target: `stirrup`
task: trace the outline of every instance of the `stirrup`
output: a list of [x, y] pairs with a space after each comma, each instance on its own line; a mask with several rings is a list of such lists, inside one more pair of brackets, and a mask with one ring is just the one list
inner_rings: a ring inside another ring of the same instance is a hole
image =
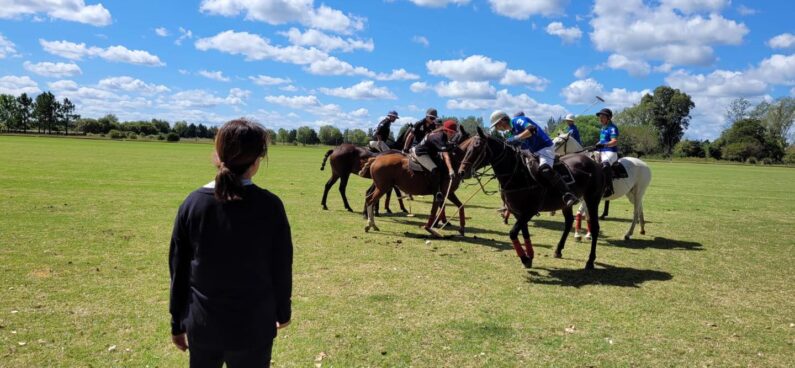
[[571, 193], [565, 193], [562, 198], [564, 203], [564, 208], [568, 208], [573, 206], [579, 202], [579, 200], [576, 196]]

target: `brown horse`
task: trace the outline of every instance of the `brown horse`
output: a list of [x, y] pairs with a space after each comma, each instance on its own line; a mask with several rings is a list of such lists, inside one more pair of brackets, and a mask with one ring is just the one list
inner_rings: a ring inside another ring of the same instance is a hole
[[[377, 231], [380, 229], [375, 225], [374, 216], [374, 205], [382, 195], [398, 187], [404, 192], [411, 195], [434, 195], [435, 188], [432, 187], [430, 174], [426, 171], [419, 172], [411, 170], [408, 156], [398, 153], [380, 155], [370, 160], [365, 168], [366, 172], [373, 180], [375, 188], [366, 200], [366, 206], [368, 222], [365, 231], [372, 229]], [[439, 172], [443, 174], [441, 181], [441, 193], [448, 193], [447, 198], [460, 209], [459, 213], [460, 225], [459, 231], [460, 235], [465, 236], [465, 213], [461, 202], [455, 193], [461, 181], [461, 177], [455, 176], [452, 181], [442, 167]], [[434, 222], [438, 216], [437, 212], [443, 201], [434, 199], [430, 215], [424, 229], [436, 237], [442, 237], [433, 227]], [[473, 138], [469, 138], [453, 149], [451, 153], [451, 160], [454, 168], [459, 166], [463, 155]]]
[[[555, 258], [561, 258], [566, 239], [572, 227], [574, 217], [571, 207], [565, 208], [560, 194], [539, 183], [535, 174], [527, 169], [521, 152], [501, 140], [484, 134], [482, 130], [478, 128], [478, 135], [471, 139], [475, 140], [468, 147], [458, 173], [467, 174], [472, 172], [485, 161], [490, 164], [499, 183], [502, 197], [508, 209], [516, 217], [516, 222], [509, 233], [514, 249], [525, 267], [531, 268], [534, 252], [527, 224], [533, 216], [543, 211], [562, 210], [565, 220], [564, 231], [555, 251]], [[589, 213], [597, 213], [604, 186], [601, 166], [585, 155], [579, 154], [572, 154], [561, 157], [561, 161], [569, 167], [575, 181], [570, 187], [578, 197], [584, 198]], [[589, 220], [593, 235], [590, 254], [585, 269], [593, 269], [596, 256], [596, 244], [599, 232], [598, 217], [592, 216]], [[523, 233], [525, 249], [523, 250], [518, 239], [519, 230]]]
[[[353, 211], [348, 202], [346, 195], [347, 184], [351, 173], [358, 174], [365, 162], [372, 157], [378, 155], [365, 148], [346, 143], [326, 152], [320, 170], [324, 170], [327, 159], [332, 170], [331, 177], [325, 185], [321, 204], [324, 210], [328, 210], [327, 203], [328, 192], [335, 183], [340, 180], [339, 191], [346, 209], [351, 212]], [[403, 202], [401, 193], [396, 189], [396, 194], [402, 211], [407, 212]], [[392, 213], [389, 207], [391, 192], [387, 194], [385, 209], [388, 213]]]

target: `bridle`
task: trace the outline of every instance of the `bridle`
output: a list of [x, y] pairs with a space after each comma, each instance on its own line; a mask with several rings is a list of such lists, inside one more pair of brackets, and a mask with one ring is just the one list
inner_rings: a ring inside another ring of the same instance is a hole
[[[504, 184], [500, 181], [499, 192], [503, 193], [512, 191], [504, 188], [508, 187], [513, 180], [517, 173], [522, 172], [522, 158], [516, 156], [514, 166], [510, 173], [502, 174], [495, 173], [487, 174], [488, 169], [481, 173], [477, 173], [474, 169], [490, 156], [492, 167], [499, 164], [508, 158], [509, 151], [518, 156], [519, 152], [513, 147], [500, 140], [504, 149], [496, 156], [488, 144], [488, 137], [477, 136], [477, 141], [472, 142], [472, 147], [468, 149], [463, 160], [460, 167], [464, 167], [471, 172], [470, 176], [476, 179], [486, 195], [496, 194], [496, 191], [489, 192], [485, 189], [485, 185], [495, 178], [509, 176], [509, 179]], [[485, 144], [484, 149], [480, 151], [472, 162], [468, 161], [474, 148], [481, 144]], [[490, 176], [489, 180], [485, 184], [480, 180], [486, 176]], [[521, 188], [520, 190], [531, 189], [529, 188]], [[481, 142], [481, 140], [486, 140], [486, 142]], [[472, 165], [471, 167], [463, 165]]]

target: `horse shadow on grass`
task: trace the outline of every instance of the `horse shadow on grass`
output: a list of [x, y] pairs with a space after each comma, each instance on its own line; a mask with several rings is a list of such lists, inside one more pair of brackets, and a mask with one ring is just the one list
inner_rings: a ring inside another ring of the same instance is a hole
[[[463, 243], [490, 247], [502, 251], [506, 251], [513, 250], [513, 246], [510, 242], [475, 236], [468, 236], [462, 237], [458, 235], [447, 235], [442, 238], [436, 238], [427, 233], [423, 234], [408, 232], [404, 232], [402, 235], [407, 238], [419, 239], [435, 241], [448, 241], [456, 243]], [[535, 245], [536, 247], [551, 248], [551, 246], [540, 245]]]
[[[590, 285], [601, 285], [638, 288], [645, 282], [650, 281], [667, 281], [673, 278], [672, 274], [664, 271], [638, 269], [627, 267], [617, 267], [601, 263], [596, 263], [597, 268], [592, 270], [577, 269], [535, 268], [528, 271], [525, 277], [527, 282], [531, 284], [535, 284], [561, 286], [566, 286], [578, 288]], [[546, 271], [546, 274], [536, 271], [541, 270]]]
[[[414, 217], [400, 217], [390, 218], [391, 222], [398, 224], [412, 226], [418, 228], [426, 223], [428, 215], [418, 215]], [[479, 235], [480, 237], [488, 235], [493, 236], [505, 236], [505, 232], [475, 227], [468, 225], [465, 228], [467, 235]], [[457, 218], [442, 229], [448, 232], [458, 232], [459, 227], [458, 223]]]
[[621, 247], [631, 249], [648, 249], [679, 250], [700, 251], [704, 250], [703, 244], [697, 242], [681, 240], [670, 239], [662, 237], [655, 237], [652, 239], [645, 239], [633, 238], [629, 240], [624, 240], [620, 238], [606, 239], [606, 242], [612, 246]]

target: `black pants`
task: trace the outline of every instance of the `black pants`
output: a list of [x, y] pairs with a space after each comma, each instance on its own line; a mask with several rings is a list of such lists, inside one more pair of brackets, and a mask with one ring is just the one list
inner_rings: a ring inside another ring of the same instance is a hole
[[270, 367], [271, 355], [273, 340], [265, 346], [249, 350], [233, 351], [227, 351], [206, 349], [190, 346], [189, 351], [191, 368], [221, 368], [224, 362], [228, 368], [229, 368]]

